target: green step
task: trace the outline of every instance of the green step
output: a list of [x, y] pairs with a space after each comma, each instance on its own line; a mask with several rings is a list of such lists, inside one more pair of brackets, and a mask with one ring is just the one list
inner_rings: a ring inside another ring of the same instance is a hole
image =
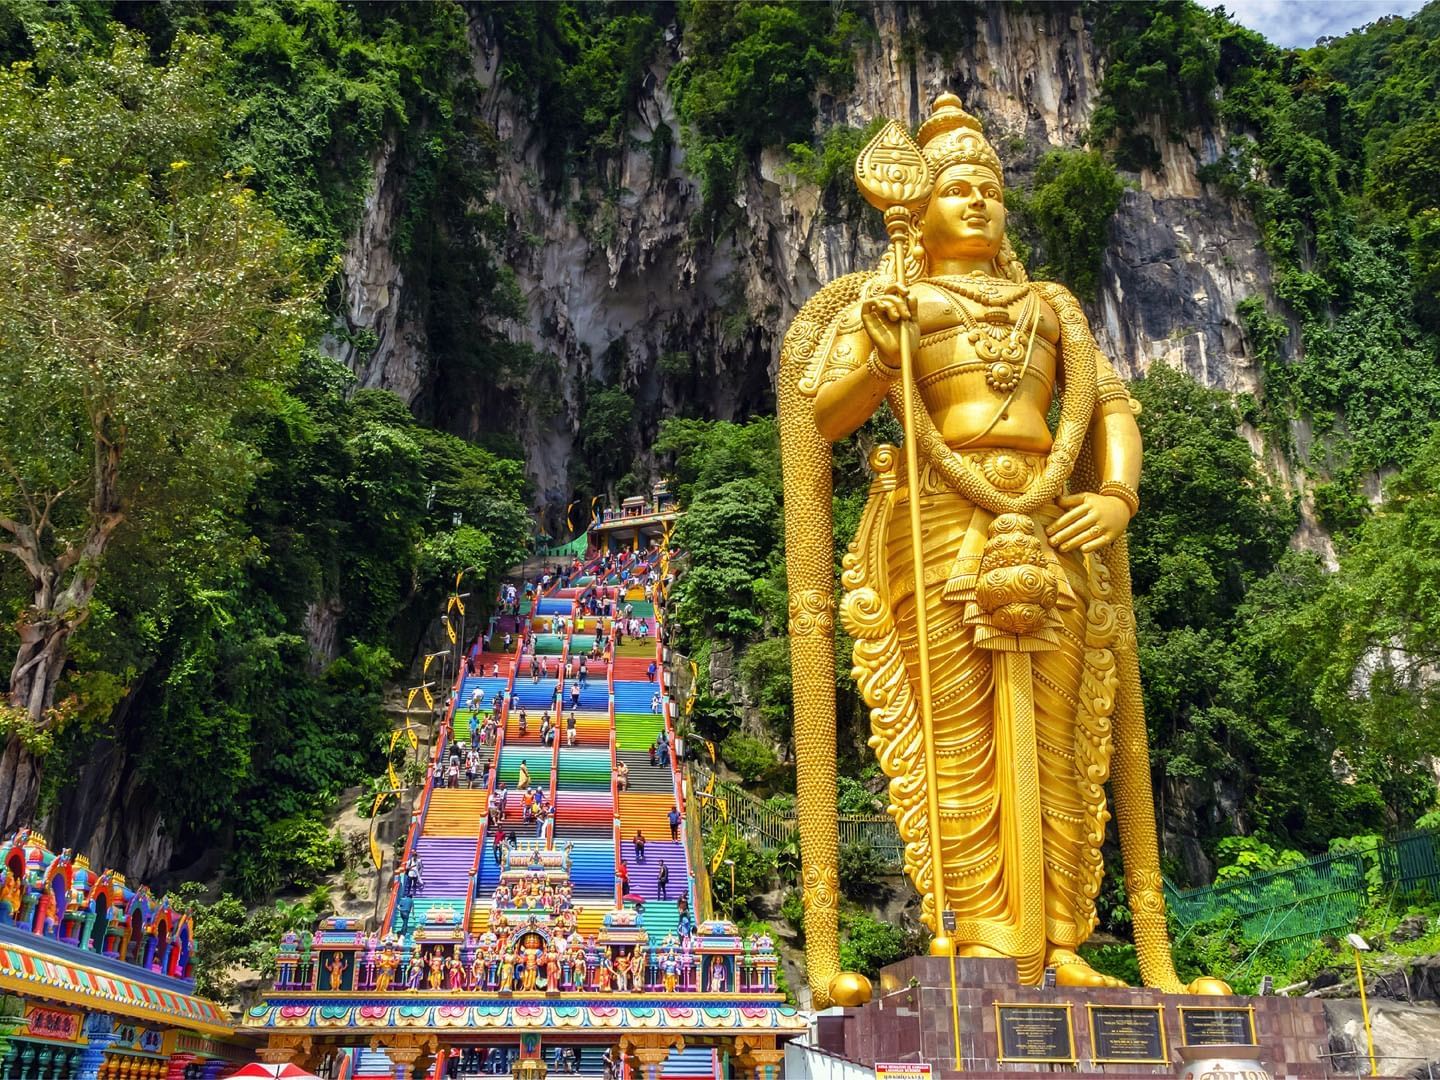
[[560, 655], [564, 650], [564, 636], [557, 634], [537, 634], [534, 638], [534, 651], [540, 655]]
[[498, 771], [499, 784], [512, 789], [518, 781], [519, 767], [522, 759], [527, 762], [532, 786], [536, 784], [548, 787], [552, 760], [551, 748], [536, 747], [526, 748], [503, 749]]
[[654, 742], [664, 723], [663, 715], [650, 713], [616, 713], [615, 724], [617, 750], [646, 752]]
[[598, 790], [610, 789], [613, 770], [609, 751], [594, 749], [562, 747], [560, 751], [558, 775], [558, 788], [563, 789], [576, 788]]

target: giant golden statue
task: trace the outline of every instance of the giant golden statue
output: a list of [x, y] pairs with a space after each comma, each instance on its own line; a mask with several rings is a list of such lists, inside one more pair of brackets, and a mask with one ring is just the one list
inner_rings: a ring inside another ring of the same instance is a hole
[[[856, 178], [868, 200], [883, 209], [892, 247], [877, 271], [849, 275], [824, 287], [799, 312], [782, 346], [779, 392], [808, 970], [815, 1003], [849, 1003], [869, 992], [862, 978], [839, 973], [830, 442], [846, 438], [886, 401], [905, 429], [905, 452], [885, 445], [873, 452], [871, 496], [844, 563], [842, 619], [855, 640], [853, 672], [871, 712], [871, 743], [889, 780], [890, 803], [936, 954], [1015, 958], [1023, 981], [1037, 984], [1052, 966], [1061, 985], [1111, 985], [1076, 953], [1095, 925], [1107, 810], [1104, 784], [1112, 780], [1141, 972], [1147, 985], [1181, 991], [1168, 950], [1124, 532], [1137, 508], [1141, 453], [1135, 403], [1096, 345], [1079, 304], [1061, 285], [1030, 281], [1006, 239], [1002, 165], [975, 118], [944, 94], [913, 140], [899, 124], [889, 123], [857, 160]], [[1060, 405], [1053, 433], [1046, 418], [1057, 395]], [[1224, 991], [1223, 984], [1206, 980], [1190, 989]]]

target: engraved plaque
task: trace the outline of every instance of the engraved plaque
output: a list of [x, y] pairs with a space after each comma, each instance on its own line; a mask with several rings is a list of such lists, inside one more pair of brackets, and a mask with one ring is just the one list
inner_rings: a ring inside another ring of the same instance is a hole
[[1056, 1062], [1074, 1062], [1076, 1058], [1068, 1005], [997, 1004], [996, 1009], [1001, 1061]]
[[1253, 1016], [1253, 1010], [1249, 1007], [1202, 1007], [1180, 1006], [1182, 1041], [1187, 1046], [1224, 1045], [1251, 1045], [1255, 1043]]
[[1088, 1005], [1093, 1060], [1102, 1063], [1168, 1063], [1163, 1027], [1161, 1006], [1112, 1006]]

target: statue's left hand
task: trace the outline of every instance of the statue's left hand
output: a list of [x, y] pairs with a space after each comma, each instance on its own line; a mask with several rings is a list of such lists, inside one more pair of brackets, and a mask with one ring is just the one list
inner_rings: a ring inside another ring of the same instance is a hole
[[1062, 551], [1068, 552], [1077, 549], [1088, 554], [1111, 544], [1123, 533], [1130, 519], [1129, 507], [1119, 498], [1089, 492], [1060, 496], [1057, 503], [1067, 511], [1047, 529], [1047, 537]]

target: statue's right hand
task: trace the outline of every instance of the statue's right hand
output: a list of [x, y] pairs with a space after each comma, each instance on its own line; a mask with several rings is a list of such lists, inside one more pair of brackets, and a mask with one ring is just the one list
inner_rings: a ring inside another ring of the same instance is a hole
[[910, 354], [914, 357], [919, 346], [918, 300], [910, 290], [893, 283], [882, 291], [871, 295], [862, 302], [861, 313], [862, 324], [885, 365], [892, 368], [900, 367], [901, 359], [901, 335], [908, 337]]

